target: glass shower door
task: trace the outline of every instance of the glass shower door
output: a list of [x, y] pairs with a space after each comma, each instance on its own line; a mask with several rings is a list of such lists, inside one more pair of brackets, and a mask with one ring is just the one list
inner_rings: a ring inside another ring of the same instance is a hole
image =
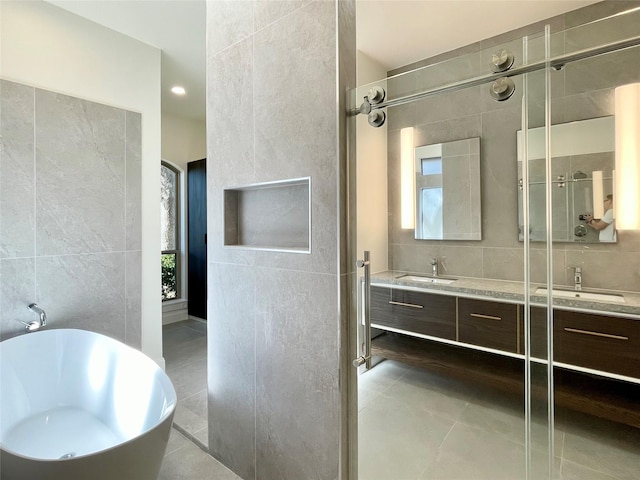
[[[371, 250], [370, 308], [372, 332], [372, 368], [358, 367], [358, 476], [359, 480], [488, 478], [492, 479], [546, 478], [549, 466], [547, 367], [542, 361], [529, 370], [525, 348], [525, 274], [546, 283], [545, 267], [527, 271], [525, 258], [532, 255], [537, 266], [545, 248], [530, 253], [528, 243], [518, 240], [518, 131], [528, 132], [528, 124], [545, 121], [545, 73], [514, 75], [513, 83], [491, 76], [490, 61], [501, 63], [507, 49], [514, 53], [514, 68], [533, 61], [544, 61], [545, 41], [542, 33], [524, 42], [520, 37], [507, 44], [462, 55], [419, 69], [397, 74], [356, 90], [357, 104], [377, 96], [374, 86], [384, 88], [387, 100], [405, 99], [386, 108], [383, 127], [370, 127], [364, 114], [357, 117], [358, 251]], [[356, 344], [366, 343], [362, 328]], [[408, 98], [426, 91], [431, 92], [416, 99]], [[360, 305], [363, 285], [358, 281]]]

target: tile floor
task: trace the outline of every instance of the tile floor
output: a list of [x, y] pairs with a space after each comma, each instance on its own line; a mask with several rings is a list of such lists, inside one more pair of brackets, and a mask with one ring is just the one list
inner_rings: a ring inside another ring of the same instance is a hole
[[[359, 473], [359, 480], [425, 480], [429, 479], [466, 480], [517, 480], [525, 478], [524, 420], [522, 399], [487, 388], [434, 374], [387, 359], [359, 378]], [[554, 479], [571, 480], [631, 480], [640, 478], [640, 430], [565, 410], [556, 412]], [[548, 478], [546, 414], [541, 419], [535, 417], [532, 432], [532, 480]]]
[[[394, 361], [386, 360], [359, 377], [359, 449], [359, 480], [519, 480], [525, 478], [524, 425], [522, 399], [484, 387], [435, 374]], [[177, 391], [178, 401], [172, 432], [159, 480], [239, 480], [237, 476], [206, 453], [207, 436], [206, 389], [206, 324], [191, 320], [164, 326], [163, 340], [166, 369]], [[640, 480], [640, 430], [573, 412], [556, 411], [554, 480]], [[532, 436], [534, 446], [532, 480], [546, 478], [546, 418], [538, 419], [534, 417]]]
[[158, 480], [242, 480], [206, 452], [208, 440], [207, 436], [206, 349], [206, 323], [188, 320], [168, 325], [163, 327], [163, 352], [166, 364], [166, 371], [173, 383], [178, 396], [178, 402], [174, 418], [174, 423]]
[[206, 448], [208, 441], [207, 416], [206, 323], [193, 320], [179, 322], [163, 326], [163, 353], [165, 360], [166, 372], [172, 381], [178, 395], [178, 402], [174, 418], [174, 425], [185, 435]]

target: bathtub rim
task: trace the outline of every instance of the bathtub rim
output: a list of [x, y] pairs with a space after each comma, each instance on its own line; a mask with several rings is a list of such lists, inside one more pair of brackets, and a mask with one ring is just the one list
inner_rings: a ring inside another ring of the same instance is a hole
[[132, 353], [142, 362], [152, 365], [154, 374], [160, 372], [163, 385], [167, 400], [165, 409], [162, 415], [158, 417], [157, 421], [145, 430], [132, 437], [119, 442], [105, 448], [69, 458], [46, 458], [26, 455], [10, 448], [0, 439], [0, 451], [24, 460], [39, 462], [66, 462], [78, 459], [87, 458], [120, 448], [137, 441], [163, 427], [168, 419], [171, 425], [177, 406], [177, 393], [171, 380], [164, 370], [145, 353], [119, 340], [104, 334], [84, 329], [70, 328], [50, 328], [50, 329], [19, 335], [0, 341], [0, 351], [4, 345], [10, 343], [25, 342], [34, 335], [59, 336], [68, 333], [75, 335], [79, 334], [90, 337], [96, 337], [114, 346], [118, 349], [125, 349]]

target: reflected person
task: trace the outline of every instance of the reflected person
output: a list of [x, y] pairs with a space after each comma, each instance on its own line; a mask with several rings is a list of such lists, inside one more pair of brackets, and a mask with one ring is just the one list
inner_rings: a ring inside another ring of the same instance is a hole
[[594, 219], [591, 214], [586, 214], [585, 217], [586, 223], [595, 230], [599, 231], [599, 238], [600, 242], [615, 242], [616, 238], [615, 223], [613, 215], [613, 195], [609, 194], [604, 201], [604, 216], [600, 219]]

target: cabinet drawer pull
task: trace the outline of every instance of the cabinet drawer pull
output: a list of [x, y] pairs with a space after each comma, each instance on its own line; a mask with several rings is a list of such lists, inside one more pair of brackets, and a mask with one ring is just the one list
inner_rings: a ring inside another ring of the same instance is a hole
[[565, 327], [564, 330], [568, 332], [595, 336], [608, 338], [620, 340], [629, 340], [629, 337], [610, 334], [603, 333], [584, 330]]
[[488, 315], [472, 313], [470, 314], [468, 314], [472, 317], [485, 319], [501, 321], [502, 319], [501, 317]]
[[402, 306], [420, 309], [421, 309], [425, 308], [421, 305], [406, 303], [393, 301], [389, 301], [389, 304], [394, 305]]

